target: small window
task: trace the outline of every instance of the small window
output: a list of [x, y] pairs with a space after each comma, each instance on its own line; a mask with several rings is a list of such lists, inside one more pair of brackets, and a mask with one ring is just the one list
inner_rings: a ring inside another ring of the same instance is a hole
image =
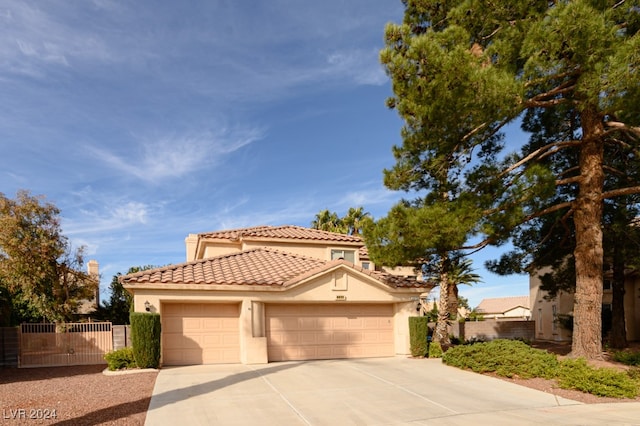
[[543, 328], [542, 323], [543, 317], [542, 313], [542, 309], [538, 309], [538, 331], [541, 332], [542, 332]]
[[331, 252], [331, 260], [335, 260], [342, 259], [352, 263], [355, 263], [355, 251], [351, 250], [342, 250], [332, 249]]
[[552, 312], [553, 318], [552, 327], [552, 331], [556, 332], [557, 328], [558, 315], [557, 310], [557, 305], [553, 304], [555, 305], [552, 305]]
[[368, 262], [362, 262], [362, 268], [366, 270], [369, 270], [370, 268], [370, 263]]

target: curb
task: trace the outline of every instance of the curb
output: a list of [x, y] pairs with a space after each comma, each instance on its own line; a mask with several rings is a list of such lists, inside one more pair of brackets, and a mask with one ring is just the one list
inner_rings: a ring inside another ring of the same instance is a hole
[[126, 369], [122, 370], [110, 371], [107, 367], [102, 373], [107, 376], [122, 375], [135, 374], [142, 373], [157, 372], [160, 370], [158, 369], [149, 368], [143, 369]]

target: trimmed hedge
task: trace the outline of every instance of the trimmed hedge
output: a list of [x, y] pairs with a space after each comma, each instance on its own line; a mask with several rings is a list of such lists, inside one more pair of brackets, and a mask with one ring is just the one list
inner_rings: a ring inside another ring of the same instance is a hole
[[130, 312], [131, 338], [133, 353], [135, 361], [139, 368], [158, 368], [160, 359], [160, 350], [161, 328], [160, 315], [157, 313], [148, 313]]
[[428, 345], [427, 337], [429, 329], [428, 328], [428, 317], [409, 317], [410, 347], [411, 355], [415, 357], [423, 357], [427, 355]]

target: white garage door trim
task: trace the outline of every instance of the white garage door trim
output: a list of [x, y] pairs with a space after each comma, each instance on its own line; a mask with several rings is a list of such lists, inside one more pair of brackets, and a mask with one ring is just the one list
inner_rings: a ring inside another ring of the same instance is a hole
[[230, 304], [204, 303], [163, 303], [161, 308], [162, 328], [162, 365], [182, 365], [205, 364], [240, 363], [239, 324], [240, 305], [238, 303]]
[[265, 304], [267, 345], [269, 361], [379, 357], [394, 356], [393, 304], [353, 304], [336, 303], [332, 304]]

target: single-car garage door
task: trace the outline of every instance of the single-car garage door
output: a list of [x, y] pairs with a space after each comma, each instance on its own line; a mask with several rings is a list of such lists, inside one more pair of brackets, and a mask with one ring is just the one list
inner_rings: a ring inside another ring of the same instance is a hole
[[325, 359], [394, 356], [393, 304], [350, 304], [336, 303], [332, 304], [266, 304], [266, 329], [269, 361]]
[[230, 363], [240, 363], [239, 334], [239, 304], [189, 304], [167, 303], [162, 305], [162, 361], [164, 365], [180, 365]]

